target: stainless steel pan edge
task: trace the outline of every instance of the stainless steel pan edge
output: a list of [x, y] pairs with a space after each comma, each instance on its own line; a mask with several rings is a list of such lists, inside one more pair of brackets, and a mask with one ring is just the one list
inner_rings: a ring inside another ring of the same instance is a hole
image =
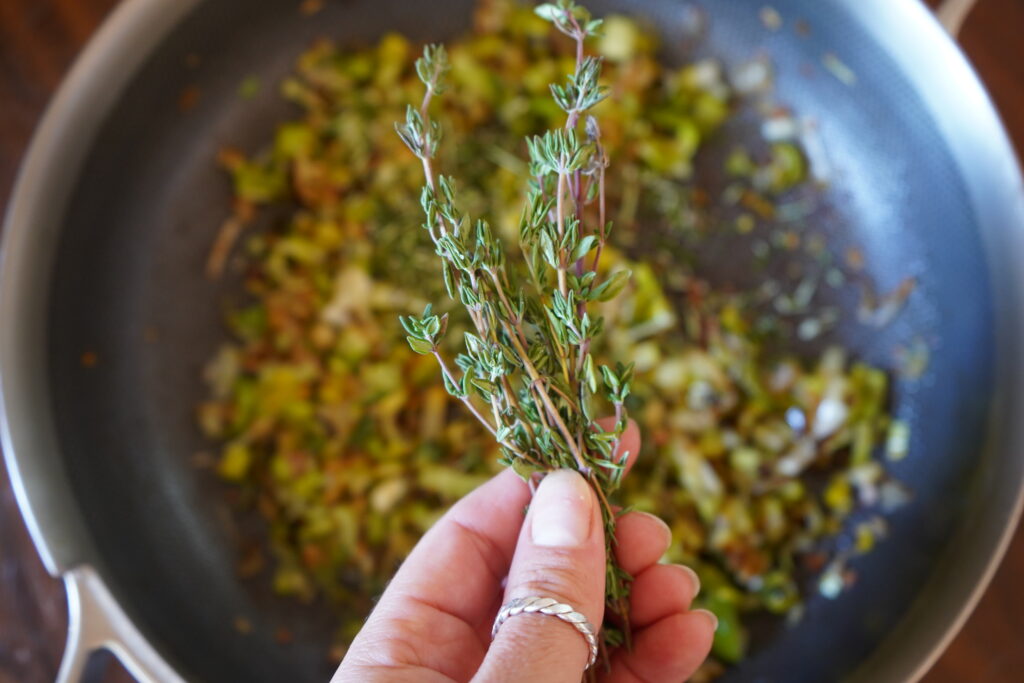
[[[1024, 374], [1020, 351], [1024, 346], [1024, 271], [1018, 266], [1024, 258], [1024, 181], [1014, 147], [980, 78], [940, 22], [955, 36], [975, 0], [946, 0], [934, 16], [922, 2], [892, 2], [888, 0], [848, 0], [847, 8], [897, 63], [933, 115], [957, 165], [966, 172], [962, 175], [978, 222], [989, 267], [996, 314], [995, 392], [990, 409], [989, 443], [979, 445], [979, 477], [973, 483], [971, 511], [906, 617], [855, 675], [855, 681], [915, 681], [924, 676], [965, 623], [993, 577], [1010, 542], [1024, 507]], [[1016, 457], [997, 458], [1001, 452]]]
[[89, 653], [100, 646], [111, 650], [137, 679], [169, 682], [181, 680], [130, 621], [94, 566], [100, 566], [61, 463], [46, 377], [46, 319], [54, 249], [65, 206], [95, 134], [126, 85], [162, 39], [199, 0], [126, 0], [112, 12], [75, 62], [43, 116], [20, 168], [5, 218], [0, 259], [0, 401], [0, 440], [15, 496], [35, 546], [48, 572], [65, 580], [69, 609], [69, 633], [59, 680], [76, 680]]
[[82, 681], [89, 658], [96, 650], [106, 649], [115, 655], [129, 673], [141, 683], [183, 683], [183, 680], [143, 636], [124, 612], [97, 572], [90, 565], [81, 565], [64, 573], [63, 578], [67, 594], [69, 621], [66, 645], [56, 683], [71, 683]]
[[[111, 648], [140, 680], [167, 681], [181, 680], [133, 625], [102, 578], [101, 568], [61, 465], [45, 377], [45, 318], [54, 245], [67, 199], [97, 129], [131, 77], [163, 37], [199, 0], [126, 0], [108, 19], [76, 62], [44, 116], [23, 163], [6, 217], [0, 268], [0, 437], [17, 500], [43, 562], [52, 575], [64, 577], [68, 590], [71, 625], [62, 679], [73, 678], [82, 657], [95, 647]], [[847, 7], [903, 67], [933, 110], [959, 164], [976, 172], [966, 177], [969, 195], [982, 225], [1000, 310], [1017, 312], [999, 319], [997, 392], [992, 415], [1003, 418], [1000, 443], [990, 443], [982, 457], [991, 459], [996, 451], [1024, 453], [1024, 423], [1010, 418], [1023, 412], [1024, 369], [1012, 352], [1024, 338], [1024, 273], [1012, 268], [1015, 256], [1024, 255], [1024, 184], [1007, 136], [980, 81], [923, 4], [911, 1], [848, 0]], [[989, 467], [986, 480], [977, 482], [978, 495], [992, 499], [966, 526], [956, 550], [971, 557], [955, 572], [943, 562], [916, 605], [887, 643], [857, 672], [856, 680], [900, 681], [920, 679], [963, 624], [986, 587], [1005, 550], [1024, 504], [1024, 458], [1017, 458], [1012, 472]], [[960, 95], [956, 103], [943, 102], [938, 94], [952, 92], [935, 81], [955, 82]], [[1010, 231], [1011, 249], [996, 248], [994, 231]], [[939, 16], [962, 20], [963, 11], [946, 11]], [[951, 0], [946, 8], [970, 4]]]

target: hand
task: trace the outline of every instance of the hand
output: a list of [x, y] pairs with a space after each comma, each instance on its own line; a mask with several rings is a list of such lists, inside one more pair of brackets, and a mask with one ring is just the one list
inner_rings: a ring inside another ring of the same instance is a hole
[[[597, 627], [603, 620], [605, 569], [604, 535], [599, 506], [589, 485], [576, 471], [564, 470], [546, 475], [532, 499], [527, 486], [514, 472], [505, 471], [461, 500], [427, 532], [402, 566], [353, 643], [332, 682], [357, 681], [529, 681], [533, 683], [561, 683], [581, 680], [589, 653], [584, 639], [573, 627], [552, 616], [524, 614], [507, 619], [492, 642], [491, 625], [501, 606], [513, 597], [549, 596], [572, 606]], [[689, 678], [708, 655], [717, 621], [710, 612], [688, 609], [700, 586], [695, 573], [682, 566], [657, 564], [671, 541], [668, 526], [654, 516], [632, 511], [618, 519], [616, 556], [623, 569], [633, 575], [630, 615], [633, 632], [633, 649], [612, 651], [609, 671], [599, 661], [595, 666], [600, 681], [631, 683], [639, 681], [679, 682]], [[631, 453], [639, 452], [639, 432], [631, 422], [621, 445]]]

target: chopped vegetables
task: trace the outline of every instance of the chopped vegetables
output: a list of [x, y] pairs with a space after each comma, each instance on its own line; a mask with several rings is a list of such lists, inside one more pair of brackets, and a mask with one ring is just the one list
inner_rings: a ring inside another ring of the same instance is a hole
[[[234, 181], [235, 205], [211, 251], [207, 270], [212, 277], [240, 268], [249, 298], [230, 305], [226, 317], [233, 339], [212, 358], [206, 372], [210, 397], [198, 409], [199, 425], [222, 445], [215, 472], [237, 489], [239, 504], [266, 519], [268, 545], [243, 552], [240, 568], [271, 566], [275, 591], [305, 601], [319, 598], [336, 607], [340, 622], [334, 656], [340, 655], [400, 561], [447, 506], [491, 475], [498, 459], [494, 439], [464, 413], [435, 378], [434, 359], [410, 351], [397, 319], [445, 297], [416, 199], [423, 170], [391, 128], [418, 89], [412, 63], [417, 51], [404, 37], [390, 33], [368, 49], [348, 52], [321, 41], [304, 53], [280, 92], [303, 110], [257, 155], [226, 149], [220, 159]], [[752, 295], [717, 293], [676, 258], [655, 258], [644, 247], [659, 229], [670, 237], [701, 220], [709, 199], [692, 186], [694, 156], [736, 108], [736, 76], [711, 59], [674, 69], [656, 61], [654, 35], [627, 17], [611, 16], [597, 47], [608, 60], [603, 74], [613, 96], [598, 106], [604, 145], [617, 162], [609, 169], [608, 192], [616, 226], [597, 266], [600, 273], [631, 270], [619, 297], [601, 305], [607, 328], [602, 348], [592, 348], [595, 363], [612, 357], [635, 363], [636, 375], [628, 407], [644, 432], [644, 452], [623, 485], [624, 501], [668, 519], [675, 540], [668, 559], [696, 567], [705, 588], [700, 601], [720, 618], [712, 662], [701, 672], [705, 679], [745, 655], [750, 639], [743, 625], [746, 614], [761, 610], [799, 620], [803, 602], [795, 571], [801, 565], [818, 574], [819, 592], [834, 598], [854, 579], [848, 563], [884, 536], [883, 522], [846, 522], [865, 507], [884, 513], [907, 501], [907, 490], [887, 476], [875, 452], [897, 461], [910, 453], [909, 429], [887, 415], [888, 377], [879, 369], [851, 360], [840, 347], [803, 360], [768, 352], [767, 335], [777, 316], [800, 316], [794, 332], [802, 340], [818, 339], [838, 322], [838, 311], [814, 307], [814, 296], [823, 283], [838, 287], [846, 280], [838, 267], [802, 279], [791, 292], [774, 280]], [[571, 45], [559, 42], [554, 57], [544, 20], [506, 0], [482, 2], [473, 35], [448, 44], [452, 66], [443, 119], [462, 143], [439, 151], [443, 163], [465, 181], [458, 189], [468, 214], [492, 216], [498, 235], [516, 230], [525, 180], [521, 138], [561, 122], [546, 86], [557, 74], [572, 69]], [[804, 128], [791, 117], [768, 124], [764, 151], [735, 150], [725, 161], [738, 218], [723, 228], [749, 234], [767, 260], [775, 248], [826, 251], [811, 233], [788, 228], [783, 222], [804, 215], [809, 168]], [[896, 314], [912, 289], [912, 281], [881, 301], [866, 300], [861, 318], [873, 325]], [[247, 232], [255, 212], [271, 204], [288, 210], [287, 219], [261, 231]], [[759, 89], [771, 78], [768, 64], [758, 63], [739, 74]], [[468, 322], [451, 309], [448, 339], [461, 339]], [[831, 538], [850, 534], [849, 551], [831, 552]], [[774, 314], [758, 308], [756, 302], [773, 301]]]
[[886, 455], [889, 460], [895, 462], [903, 459], [907, 456], [909, 449], [910, 434], [908, 425], [903, 420], [893, 420], [889, 427], [886, 442]]
[[828, 52], [823, 55], [822, 62], [826, 69], [834, 76], [845, 85], [852, 87], [857, 83], [857, 75], [852, 69], [843, 62], [834, 53]]
[[898, 373], [907, 380], [917, 380], [923, 376], [928, 367], [930, 359], [930, 349], [928, 344], [922, 337], [915, 337], [908, 345], [898, 347], [895, 354]]
[[770, 6], [763, 6], [760, 11], [760, 17], [763, 25], [770, 31], [776, 31], [781, 28], [783, 21], [781, 16], [777, 10]]
[[917, 284], [915, 278], [906, 278], [891, 292], [878, 299], [872, 288], [865, 286], [860, 304], [857, 311], [857, 318], [863, 324], [874, 327], [883, 327], [889, 324], [902, 310]]

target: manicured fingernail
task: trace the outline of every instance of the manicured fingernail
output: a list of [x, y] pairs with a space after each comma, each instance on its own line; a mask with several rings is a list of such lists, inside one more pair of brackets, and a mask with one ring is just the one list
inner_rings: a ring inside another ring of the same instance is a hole
[[679, 564], [674, 566], [676, 566], [689, 576], [693, 587], [693, 596], [695, 597], [700, 593], [701, 583], [698, 574], [691, 568], [685, 565]]
[[534, 544], [550, 547], [577, 547], [582, 545], [590, 538], [592, 519], [592, 494], [589, 485], [580, 474], [571, 470], [560, 470], [548, 474], [539, 486], [531, 504], [531, 533]]
[[706, 616], [709, 620], [712, 626], [713, 631], [717, 631], [718, 624], [719, 622], [717, 617], [711, 611], [704, 609], [696, 609], [691, 611], [694, 613], [698, 613]]

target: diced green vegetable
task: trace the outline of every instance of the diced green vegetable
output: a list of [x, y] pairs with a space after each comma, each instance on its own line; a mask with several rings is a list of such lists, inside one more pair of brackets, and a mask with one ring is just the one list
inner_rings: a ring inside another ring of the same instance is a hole
[[[807, 159], [798, 145], [779, 141], [732, 150], [723, 163], [731, 187], [721, 199], [709, 198], [691, 181], [696, 158], [740, 103], [721, 63], [710, 59], [669, 70], [654, 60], [654, 34], [630, 18], [607, 17], [596, 48], [608, 58], [603, 77], [614, 93], [596, 109], [610, 158], [608, 189], [614, 229], [598, 263], [601, 274], [621, 272], [599, 296], [608, 344], [591, 350], [595, 364], [611, 356], [636, 363], [629, 408], [644, 433], [643, 453], [624, 484], [623, 501], [667, 518], [676, 539], [667, 556], [695, 566], [705, 584], [703, 604], [719, 617], [713, 656], [726, 663], [740, 660], [748, 647], [742, 620], [753, 611], [798, 615], [801, 604], [794, 569], [820, 554], [818, 590], [832, 597], [846, 588], [845, 560], [819, 550], [863, 506], [888, 512], [910, 495], [886, 474], [876, 455], [899, 461], [910, 449], [909, 427], [887, 415], [888, 377], [882, 369], [850, 361], [841, 347], [801, 358], [781, 357], [767, 335], [813, 328], [817, 340], [828, 339], [827, 315], [814, 309], [817, 280], [796, 291], [778, 291], [765, 301], [788, 312], [766, 314], [755, 305], [762, 292], [719, 291], [700, 279], [702, 263], [690, 250], [706, 235], [737, 231], [766, 265], [776, 251], [818, 244], [792, 214], [809, 193]], [[260, 154], [222, 154], [241, 211], [275, 203], [272, 226], [244, 238], [244, 286], [250, 298], [231, 304], [226, 317], [233, 341], [208, 366], [209, 398], [196, 411], [202, 431], [221, 445], [216, 474], [238, 487], [240, 505], [266, 519], [275, 591], [305, 600], [321, 596], [339, 612], [341, 642], [349, 642], [397, 565], [448, 505], [486, 480], [498, 455], [492, 437], [469, 420], [436, 380], [430, 347], [409, 350], [396, 317], [421, 311], [426, 301], [445, 298], [416, 193], [422, 170], [390, 126], [416, 91], [412, 44], [392, 33], [366, 49], [344, 50], [323, 41], [310, 47], [280, 90], [302, 113], [281, 125]], [[465, 140], [442, 161], [466, 181], [458, 188], [468, 216], [490, 218], [496, 230], [516, 229], [527, 167], [519, 161], [521, 136], [565, 122], [547, 87], [574, 63], [568, 41], [552, 57], [544, 20], [507, 0], [486, 0], [477, 17], [479, 32], [448, 44], [453, 67], [443, 134]], [[851, 556], [870, 551], [885, 534], [880, 522], [856, 524]], [[904, 364], [918, 377], [926, 364], [927, 346], [917, 340]], [[819, 281], [838, 288], [849, 280], [837, 264], [824, 263]], [[447, 338], [461, 342], [468, 321], [452, 311]], [[710, 221], [706, 208], [716, 202], [730, 212], [724, 221]], [[246, 80], [238, 91], [255, 95], [259, 82]], [[784, 192], [786, 207], [773, 203]]]

